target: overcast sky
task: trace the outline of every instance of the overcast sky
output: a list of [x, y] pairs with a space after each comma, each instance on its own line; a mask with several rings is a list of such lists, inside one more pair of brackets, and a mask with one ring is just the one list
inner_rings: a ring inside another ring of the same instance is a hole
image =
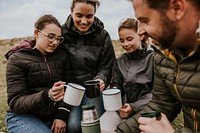
[[[6, 39], [31, 36], [33, 35], [34, 25], [35, 21], [42, 15], [47, 14], [51, 14], [55, 16], [59, 21], [62, 25], [65, 22], [67, 17], [70, 13], [70, 9], [71, 1], [73, 0], [0, 0], [0, 39]], [[134, 17], [134, 14], [131, 2], [127, 0], [100, 0], [101, 3], [99, 8], [97, 10], [96, 16], [101, 20], [104, 22], [105, 28], [110, 34], [111, 38], [115, 40], [116, 39], [118, 39], [117, 28], [120, 21], [121, 20], [128, 17]]]

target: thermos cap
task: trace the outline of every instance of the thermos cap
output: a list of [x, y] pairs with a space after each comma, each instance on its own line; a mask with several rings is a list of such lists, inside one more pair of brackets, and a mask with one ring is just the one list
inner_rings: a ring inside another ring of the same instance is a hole
[[82, 110], [92, 110], [90, 109], [94, 110], [95, 109], [95, 105], [89, 104], [85, 105], [83, 105], [82, 108]]

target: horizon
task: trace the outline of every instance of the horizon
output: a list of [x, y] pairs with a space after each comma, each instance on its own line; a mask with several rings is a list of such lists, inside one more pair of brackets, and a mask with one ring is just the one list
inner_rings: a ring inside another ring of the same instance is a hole
[[[47, 14], [51, 14], [56, 17], [61, 24], [61, 25], [65, 22], [67, 17], [70, 13], [70, 10], [71, 0], [59, 0], [59, 3], [55, 0], [39, 0], [35, 1], [27, 0], [20, 0], [16, 1], [8, 0], [0, 0], [0, 35], [0, 39], [6, 39], [21, 38], [28, 37], [33, 35], [35, 21], [42, 15]], [[120, 21], [125, 18], [130, 17], [134, 18], [134, 13], [131, 2], [122, 0], [100, 0], [100, 6], [99, 6], [95, 15], [97, 17], [104, 23], [105, 30], [107, 30], [112, 40], [117, 40], [118, 38], [117, 28]], [[112, 6], [112, 8], [109, 7]]]

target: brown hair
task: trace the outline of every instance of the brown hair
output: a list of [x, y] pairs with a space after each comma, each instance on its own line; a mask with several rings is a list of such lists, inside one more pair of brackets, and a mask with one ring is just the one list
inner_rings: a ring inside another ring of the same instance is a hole
[[[138, 21], [136, 19], [130, 18], [128, 18], [123, 20], [119, 23], [118, 30], [118, 34], [120, 31], [120, 30], [125, 28], [126, 29], [131, 29], [137, 33], [138, 27]], [[146, 42], [148, 37], [144, 35], [144, 38], [141, 40], [143, 44], [148, 44]]]
[[61, 26], [57, 19], [53, 16], [49, 14], [47, 14], [42, 16], [35, 22], [35, 26], [34, 24], [35, 29], [41, 30], [44, 29], [47, 24], [54, 24], [61, 28]]
[[94, 8], [96, 12], [97, 7], [99, 7], [100, 3], [98, 0], [73, 0], [72, 3], [71, 7], [72, 9], [76, 6], [74, 5], [79, 2], [80, 3], [82, 3], [91, 4]]
[[[142, 1], [146, 2], [149, 7], [156, 10], [164, 12], [168, 7], [170, 2], [170, 0], [144, 0]], [[185, 0], [192, 3], [194, 7], [196, 7], [199, 11], [200, 9], [200, 0]]]
[[136, 33], [138, 29], [138, 24], [137, 20], [136, 20], [132, 18], [128, 18], [123, 20], [119, 23], [118, 29], [118, 33], [121, 29], [125, 28], [130, 29], [133, 29]]

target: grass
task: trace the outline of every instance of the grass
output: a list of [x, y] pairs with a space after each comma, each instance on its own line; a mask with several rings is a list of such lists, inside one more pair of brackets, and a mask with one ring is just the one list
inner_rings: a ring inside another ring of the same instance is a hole
[[7, 132], [5, 121], [5, 116], [7, 108], [7, 104], [6, 99], [7, 101], [6, 90], [5, 76], [6, 64], [6, 59], [4, 58], [5, 50], [6, 52], [8, 47], [0, 45], [0, 69], [1, 67], [0, 76], [0, 132]]
[[[5, 120], [6, 119], [5, 117], [7, 109], [7, 104], [6, 99], [7, 101], [6, 90], [6, 81], [5, 77], [6, 65], [7, 62], [4, 56], [7, 51], [15, 44], [22, 40], [23, 39], [16, 39], [18, 40], [13, 39], [12, 40], [8, 41], [10, 40], [3, 41], [5, 40], [0, 40], [0, 69], [1, 67], [0, 74], [0, 133], [4, 132], [6, 133], [8, 132], [6, 127]], [[180, 113], [173, 123], [172, 122], [173, 127], [178, 128], [182, 127], [183, 125], [182, 113]], [[113, 41], [115, 52], [116, 52], [116, 56], [118, 56], [123, 52], [124, 52], [121, 48], [118, 42], [119, 41]]]

